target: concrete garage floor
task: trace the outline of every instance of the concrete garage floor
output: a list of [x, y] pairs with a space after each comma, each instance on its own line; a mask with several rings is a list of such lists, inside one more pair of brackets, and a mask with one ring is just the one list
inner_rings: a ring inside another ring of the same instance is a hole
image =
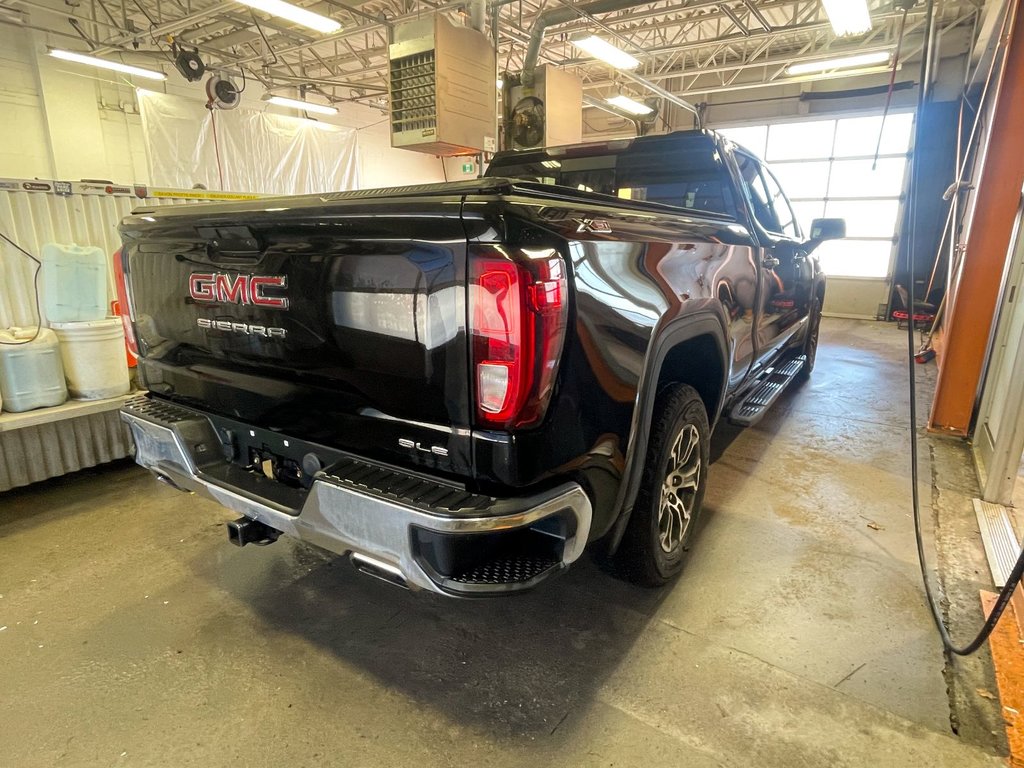
[[902, 336], [890, 325], [827, 320], [813, 382], [789, 395], [759, 426], [742, 432], [723, 425], [716, 438], [705, 525], [683, 579], [663, 592], [644, 591], [612, 579], [587, 560], [531, 595], [505, 601], [461, 602], [410, 594], [355, 573], [347, 562], [283, 539], [272, 547], [236, 549], [225, 541], [226, 510], [161, 486], [133, 465], [121, 464], [0, 496], [0, 763], [13, 766], [314, 766], [318, 765], [517, 766], [1002, 766], [998, 733], [968, 739], [952, 735], [944, 659], [919, 586], [910, 519]]

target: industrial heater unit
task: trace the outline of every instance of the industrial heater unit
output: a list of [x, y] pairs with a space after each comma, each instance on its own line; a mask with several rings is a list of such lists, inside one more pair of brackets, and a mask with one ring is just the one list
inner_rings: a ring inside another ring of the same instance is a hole
[[505, 149], [527, 149], [580, 143], [582, 139], [582, 81], [573, 74], [550, 65], [546, 65], [537, 69], [532, 87], [525, 86], [518, 77], [511, 77], [505, 86], [504, 103], [506, 131], [503, 144]]
[[442, 156], [465, 155], [496, 151], [496, 70], [494, 49], [485, 34], [470, 27], [455, 25], [441, 14], [412, 21], [394, 28], [394, 41], [389, 47], [391, 146]]

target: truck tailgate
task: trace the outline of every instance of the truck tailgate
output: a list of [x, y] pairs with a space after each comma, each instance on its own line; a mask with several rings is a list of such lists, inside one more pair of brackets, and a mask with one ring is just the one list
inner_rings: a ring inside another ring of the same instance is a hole
[[122, 223], [124, 267], [141, 354], [141, 383], [155, 394], [300, 439], [389, 461], [462, 475], [470, 470], [468, 443], [471, 398], [466, 332], [466, 239], [460, 217], [461, 197], [448, 196], [393, 199], [259, 201], [243, 206], [203, 206], [189, 211], [152, 209], [136, 213]]

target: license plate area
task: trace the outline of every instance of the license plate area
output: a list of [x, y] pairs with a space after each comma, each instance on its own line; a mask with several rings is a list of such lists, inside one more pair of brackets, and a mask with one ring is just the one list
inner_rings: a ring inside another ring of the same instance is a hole
[[[312, 484], [313, 479], [312, 475], [305, 472], [300, 461], [276, 453], [265, 445], [258, 448], [250, 446], [248, 450], [248, 461], [245, 469], [294, 488], [302, 487], [307, 488]], [[320, 468], [318, 464], [315, 469], [311, 466], [314, 472]]]

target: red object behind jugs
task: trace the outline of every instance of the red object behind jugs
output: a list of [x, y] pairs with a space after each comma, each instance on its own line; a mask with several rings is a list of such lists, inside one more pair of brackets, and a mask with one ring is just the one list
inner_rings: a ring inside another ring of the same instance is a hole
[[[137, 365], [137, 360], [126, 340], [125, 348], [128, 368], [135, 368]], [[113, 301], [111, 304], [111, 314], [115, 316], [120, 316], [120, 306], [119, 301]]]

